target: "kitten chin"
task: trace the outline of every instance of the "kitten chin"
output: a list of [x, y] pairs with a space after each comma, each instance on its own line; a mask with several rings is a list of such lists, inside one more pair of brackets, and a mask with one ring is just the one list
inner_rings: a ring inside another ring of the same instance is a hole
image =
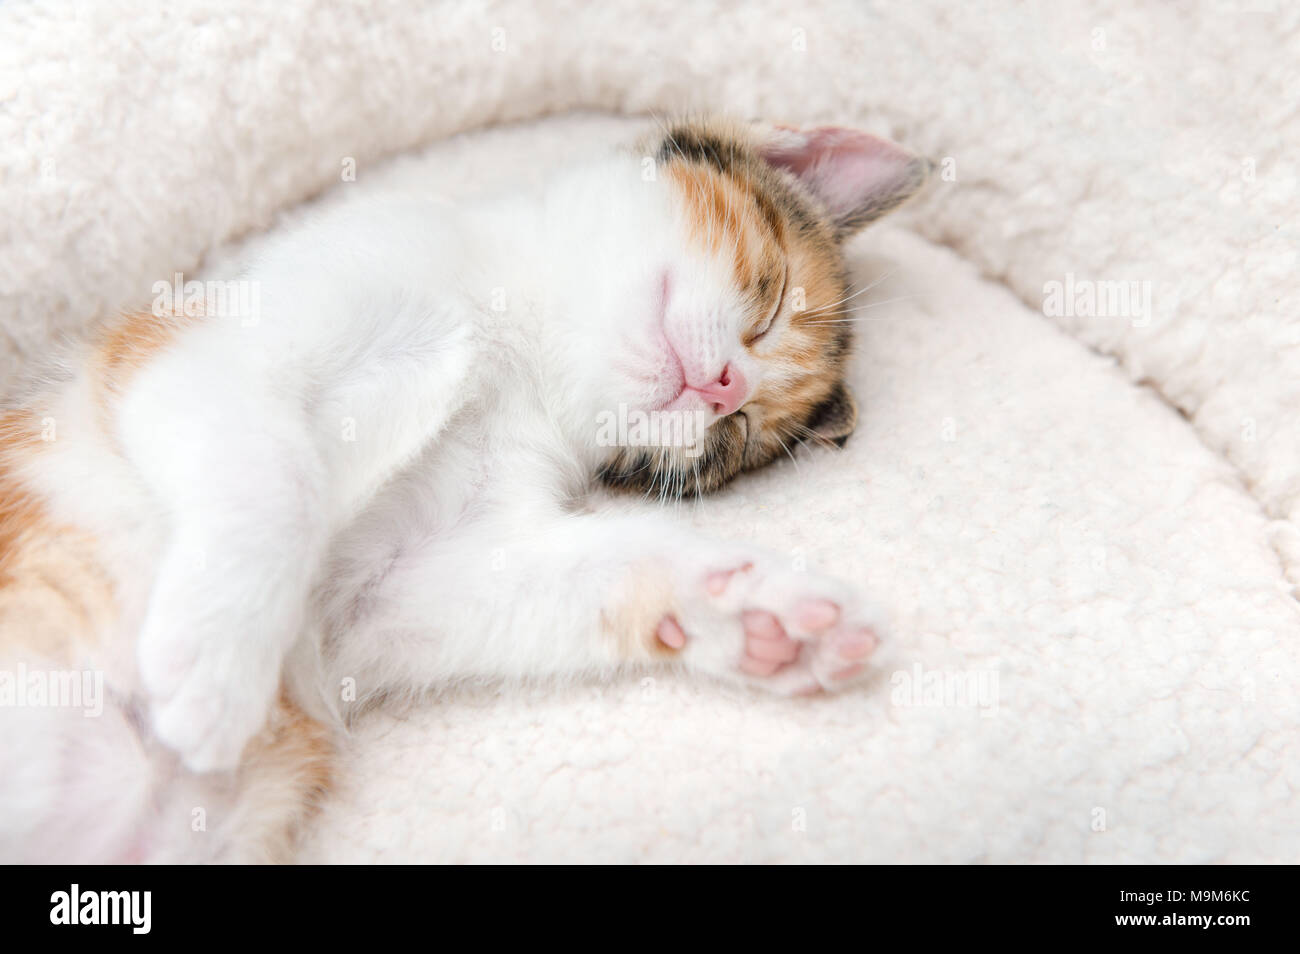
[[763, 425], [754, 411], [741, 410], [710, 425], [698, 453], [679, 447], [619, 447], [597, 470], [597, 480], [611, 489], [663, 500], [695, 497], [718, 490], [742, 473], [759, 468], [805, 444], [834, 449], [842, 448], [854, 430], [858, 415], [857, 405], [847, 385], [835, 380], [822, 398], [807, 409], [790, 409], [785, 419]]
[[743, 410], [713, 422], [708, 429], [697, 454], [684, 447], [629, 447], [617, 449], [597, 472], [597, 480], [613, 489], [664, 500], [694, 497], [720, 489], [748, 467], [755, 467], [767, 462], [770, 457], [748, 463], [750, 426]]

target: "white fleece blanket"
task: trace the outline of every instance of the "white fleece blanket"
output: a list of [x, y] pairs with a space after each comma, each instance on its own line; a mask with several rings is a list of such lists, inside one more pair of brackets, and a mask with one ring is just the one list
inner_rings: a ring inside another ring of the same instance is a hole
[[[936, 158], [944, 175], [925, 199], [851, 246], [855, 279], [875, 281], [852, 376], [864, 415], [843, 453], [805, 452], [679, 514], [714, 532], [763, 543], [862, 583], [892, 612], [899, 651], [890, 670], [859, 691], [794, 702], [659, 673], [615, 683], [450, 694], [400, 716], [375, 715], [350, 738], [341, 783], [310, 835], [304, 861], [1300, 861], [1300, 616], [1293, 587], [1300, 582], [1300, 281], [1296, 277], [1300, 115], [1300, 17], [1293, 5], [1246, 0], [1189, 12], [1099, 0], [1072, 4], [988, 5], [967, 15], [942, 4], [755, 3], [749, 7], [571, 2], [449, 5], [179, 2], [158, 13], [142, 0], [92, 5], [10, 3], [0, 9], [0, 367], [7, 386], [57, 338], [117, 308], [150, 300], [153, 282], [205, 266], [217, 275], [284, 210], [326, 188], [320, 202], [353, 201], [396, 188], [455, 196], [538, 177], [570, 156], [640, 129], [640, 121], [599, 114], [552, 115], [578, 106], [634, 115], [699, 107], [791, 121], [865, 124]], [[1119, 280], [1139, 283], [1130, 302], [1107, 298]]]

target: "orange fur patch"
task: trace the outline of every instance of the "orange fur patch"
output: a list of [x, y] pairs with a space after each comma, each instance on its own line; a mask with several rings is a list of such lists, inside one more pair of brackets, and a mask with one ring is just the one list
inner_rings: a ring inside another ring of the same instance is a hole
[[74, 646], [91, 642], [111, 620], [114, 610], [113, 586], [100, 561], [95, 539], [85, 532], [51, 522], [40, 499], [18, 475], [21, 461], [44, 450], [33, 414], [13, 411], [0, 417], [0, 646], [21, 646], [50, 658], [67, 659]]
[[321, 802], [333, 787], [335, 746], [332, 732], [325, 725], [309, 717], [283, 690], [264, 729], [250, 744], [244, 755], [239, 771], [242, 803], [246, 806], [240, 817], [239, 837], [242, 842], [260, 846], [266, 861], [281, 863], [292, 860], [294, 849], [304, 826], [317, 812]]
[[660, 567], [642, 566], [631, 569], [624, 583], [624, 592], [614, 607], [601, 613], [602, 630], [613, 642], [620, 659], [638, 661], [671, 658], [679, 651], [664, 645], [657, 637], [658, 624], [675, 609], [671, 585], [665, 571]]
[[[674, 162], [668, 166], [667, 173], [675, 182], [686, 202], [693, 234], [702, 247], [713, 254], [730, 255], [733, 274], [738, 287], [755, 292], [758, 308], [774, 306], [784, 259], [783, 232], [778, 219], [775, 227], [765, 215], [756, 199], [757, 184], [742, 173], [724, 173], [711, 167], [692, 163]], [[756, 292], [763, 277], [768, 276], [770, 287], [764, 295]]]
[[42, 443], [31, 415], [20, 411], [13, 411], [0, 416], [0, 586], [5, 582], [8, 570], [21, 543], [36, 533], [42, 523], [43, 514], [40, 502], [23, 484], [16, 473], [16, 465], [19, 458], [36, 452]]
[[174, 341], [179, 331], [201, 320], [202, 316], [182, 313], [158, 315], [146, 309], [126, 314], [106, 326], [96, 344], [92, 363], [94, 378], [101, 390], [101, 402], [106, 410], [136, 372], [161, 350]]
[[[115, 608], [113, 586], [101, 560], [93, 536], [76, 527], [60, 525], [51, 520], [40, 494], [20, 477], [21, 465], [46, 449], [36, 411], [12, 411], [0, 416], [0, 644], [19, 644], [39, 652], [64, 654], [77, 644], [92, 641], [111, 621]], [[99, 394], [101, 423], [108, 433], [114, 399], [131, 376], [194, 319], [183, 314], [159, 317], [146, 310], [122, 316], [108, 325], [100, 335], [90, 359], [90, 371]]]

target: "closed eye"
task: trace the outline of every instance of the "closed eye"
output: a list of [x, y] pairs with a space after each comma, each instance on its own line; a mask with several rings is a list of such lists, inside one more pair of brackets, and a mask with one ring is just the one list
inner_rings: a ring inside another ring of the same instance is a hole
[[783, 304], [788, 278], [788, 262], [783, 270], [782, 283], [775, 305], [755, 333], [751, 335], [747, 344], [752, 346], [764, 337], [772, 328]]

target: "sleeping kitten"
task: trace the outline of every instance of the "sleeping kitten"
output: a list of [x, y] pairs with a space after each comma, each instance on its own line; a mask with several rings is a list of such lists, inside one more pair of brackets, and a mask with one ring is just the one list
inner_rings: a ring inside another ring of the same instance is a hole
[[[511, 195], [454, 211], [416, 201], [346, 208], [276, 241], [242, 278], [258, 288], [258, 315], [135, 313], [105, 327], [56, 390], [0, 418], [0, 673], [57, 688], [62, 671], [104, 680], [96, 719], [69, 705], [9, 705], [0, 768], [0, 859], [8, 861], [281, 860], [330, 777], [334, 726], [366, 705], [458, 680], [604, 674], [628, 665], [669, 663], [794, 694], [842, 685], [879, 657], [881, 618], [849, 584], [790, 568], [785, 557], [678, 528], [657, 508], [588, 506], [593, 480], [658, 499], [710, 491], [804, 442], [843, 442], [857, 415], [842, 378], [852, 325], [835, 319], [849, 297], [839, 243], [910, 196], [923, 184], [929, 164], [863, 132], [684, 121], [640, 146], [569, 169], [536, 194]], [[609, 446], [609, 416], [636, 413], [680, 424], [676, 446]]]

